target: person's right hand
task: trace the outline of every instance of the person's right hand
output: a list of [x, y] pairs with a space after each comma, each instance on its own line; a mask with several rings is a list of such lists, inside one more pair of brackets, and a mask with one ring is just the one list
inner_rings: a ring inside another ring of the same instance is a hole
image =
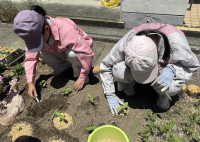
[[29, 96], [35, 99], [37, 96], [37, 92], [35, 86], [31, 81], [29, 84], [28, 82], [28, 92]]
[[118, 114], [117, 108], [121, 105], [119, 104], [123, 105], [123, 102], [114, 94], [116, 93], [112, 93], [110, 94], [106, 94], [106, 96], [110, 109], [113, 115], [114, 114]]

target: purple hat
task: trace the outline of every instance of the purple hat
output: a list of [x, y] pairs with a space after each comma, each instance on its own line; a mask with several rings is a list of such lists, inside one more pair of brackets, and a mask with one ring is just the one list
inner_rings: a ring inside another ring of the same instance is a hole
[[125, 52], [125, 62], [129, 67], [131, 70], [133, 77], [136, 81], [140, 83], [145, 84], [152, 82], [158, 75], [158, 58], [157, 47], [153, 40], [146, 36], [134, 36], [131, 41], [130, 41], [125, 49], [124, 54]]
[[14, 31], [18, 36], [24, 40], [28, 50], [31, 52], [36, 52], [41, 51], [41, 50], [43, 46], [43, 39], [42, 35], [43, 21], [42, 17], [36, 12], [33, 10], [23, 10], [19, 12], [14, 19], [13, 25]]

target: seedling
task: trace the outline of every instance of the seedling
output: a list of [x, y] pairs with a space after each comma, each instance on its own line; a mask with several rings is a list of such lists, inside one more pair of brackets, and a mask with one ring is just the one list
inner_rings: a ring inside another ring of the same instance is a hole
[[23, 66], [21, 65], [23, 64], [18, 64], [12, 68], [13, 75], [17, 77], [18, 80], [20, 76], [25, 74], [25, 70]]
[[90, 132], [95, 130], [96, 129], [98, 128], [94, 126], [89, 126], [85, 128], [87, 129], [86, 130]]
[[64, 114], [57, 111], [54, 113], [62, 120], [66, 119], [65, 118]]
[[49, 121], [53, 122], [51, 121], [53, 121], [53, 118], [55, 114], [57, 111], [56, 109], [54, 112], [48, 120]]
[[46, 86], [46, 82], [47, 81], [43, 80], [38, 84], [42, 87], [40, 88], [45, 88]]
[[16, 129], [19, 131], [23, 130], [22, 129], [22, 128], [19, 124]]
[[65, 123], [69, 123], [68, 122], [65, 118], [64, 114], [59, 112], [60, 111], [55, 110], [57, 111], [54, 111], [54, 112], [50, 118], [48, 120], [52, 122], [53, 120], [54, 115], [55, 115], [61, 120], [59, 121], [64, 121]]
[[71, 90], [70, 92], [71, 88], [65, 88], [67, 89], [62, 89], [61, 91], [63, 96], [64, 95], [69, 95], [71, 91], [72, 92]]
[[128, 106], [127, 108], [128, 104], [128, 102], [125, 103], [117, 108], [118, 113], [121, 114], [127, 114], [128, 110]]
[[94, 105], [94, 102], [93, 98], [90, 93], [86, 94], [88, 95], [89, 102], [93, 105]]
[[65, 118], [64, 114], [57, 111], [56, 110], [55, 115], [57, 115], [57, 117], [61, 120], [59, 121], [64, 121], [65, 123], [69, 123], [68, 122]]

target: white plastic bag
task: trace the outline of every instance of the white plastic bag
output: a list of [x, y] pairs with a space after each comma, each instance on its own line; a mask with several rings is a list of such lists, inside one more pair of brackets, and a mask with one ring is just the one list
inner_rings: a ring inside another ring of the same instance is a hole
[[7, 97], [3, 99], [0, 103], [0, 124], [4, 126], [7, 126], [13, 123], [17, 117], [23, 110], [25, 106], [25, 104], [23, 98], [18, 93], [18, 84], [17, 79], [12, 79], [9, 84], [11, 85], [10, 90], [7, 95]]

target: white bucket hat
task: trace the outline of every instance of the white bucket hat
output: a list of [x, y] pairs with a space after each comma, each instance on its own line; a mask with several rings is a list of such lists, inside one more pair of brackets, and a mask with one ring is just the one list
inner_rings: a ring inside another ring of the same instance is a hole
[[152, 82], [158, 75], [158, 56], [156, 44], [153, 41], [153, 40], [148, 37], [143, 35], [144, 36], [134, 36], [131, 41], [130, 41], [125, 49], [124, 54], [125, 52], [125, 62], [129, 67], [131, 70], [133, 77], [138, 83], [145, 84]]

